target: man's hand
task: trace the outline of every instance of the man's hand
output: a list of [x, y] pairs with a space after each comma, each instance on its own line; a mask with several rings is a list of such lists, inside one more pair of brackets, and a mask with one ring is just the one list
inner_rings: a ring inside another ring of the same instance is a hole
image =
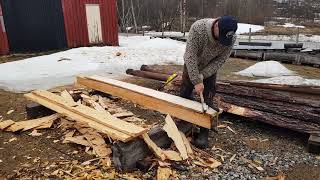
[[195, 85], [195, 91], [199, 94], [203, 92], [204, 90], [204, 84], [202, 83], [198, 83], [200, 84]]

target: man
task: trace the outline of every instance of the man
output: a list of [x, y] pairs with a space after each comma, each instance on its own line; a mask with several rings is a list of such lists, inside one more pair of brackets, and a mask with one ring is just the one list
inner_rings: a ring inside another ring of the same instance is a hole
[[[213, 106], [213, 97], [215, 96], [216, 74], [219, 69], [229, 57], [236, 38], [235, 34], [238, 28], [236, 19], [231, 16], [224, 16], [216, 19], [204, 19], [196, 21], [191, 27], [189, 32], [184, 60], [185, 62], [180, 96], [189, 99], [193, 99], [192, 94], [194, 88], [196, 92], [199, 96], [202, 92], [206, 104], [217, 111], [218, 108]], [[194, 141], [195, 145], [200, 148], [208, 148], [208, 139], [209, 129], [200, 127], [200, 133]]]

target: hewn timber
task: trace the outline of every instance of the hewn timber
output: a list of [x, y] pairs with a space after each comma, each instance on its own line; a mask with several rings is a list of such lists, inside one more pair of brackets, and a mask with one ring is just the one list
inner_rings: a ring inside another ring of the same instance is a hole
[[211, 109], [204, 114], [201, 103], [193, 101], [169, 94], [143, 87], [131, 84], [116, 80], [110, 79], [104, 77], [98, 76], [93, 76], [91, 77], [77, 77], [77, 84], [90, 88], [125, 99], [150, 109], [158, 111], [165, 114], [168, 114], [191, 123], [207, 128], [211, 129], [211, 119], [216, 116], [217, 112]]

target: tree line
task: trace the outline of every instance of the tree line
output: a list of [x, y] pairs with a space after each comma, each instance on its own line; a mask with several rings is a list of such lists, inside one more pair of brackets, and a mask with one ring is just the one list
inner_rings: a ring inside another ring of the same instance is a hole
[[126, 27], [132, 27], [136, 31], [148, 28], [159, 31], [165, 30], [186, 31], [195, 20], [210, 17], [218, 17], [224, 15], [233, 15], [241, 22], [246, 23], [263, 25], [267, 21], [272, 20], [273, 18], [278, 16], [290, 18], [306, 18], [311, 19], [315, 17], [315, 12], [319, 10], [319, 4], [318, 0], [285, 0], [281, 1], [267, 0], [117, 0], [117, 9], [119, 22], [119, 26], [122, 32], [127, 31]]

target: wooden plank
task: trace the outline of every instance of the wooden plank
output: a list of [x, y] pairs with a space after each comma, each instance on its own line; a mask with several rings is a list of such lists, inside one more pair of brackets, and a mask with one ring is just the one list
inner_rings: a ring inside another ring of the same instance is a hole
[[61, 92], [61, 97], [66, 98], [64, 99], [70, 102], [76, 102], [74, 100], [67, 90], [63, 90], [65, 91]]
[[62, 107], [44, 98], [43, 98], [31, 93], [28, 94], [25, 94], [25, 97], [42, 105], [55, 111], [66, 116], [70, 117], [70, 118], [80, 122], [87, 123], [89, 127], [91, 127], [97, 130], [102, 133], [106, 134], [110, 137], [115, 140], [119, 140], [124, 142], [128, 142], [135, 137], [130, 136], [126, 134], [113, 129], [105, 126], [97, 122], [91, 120], [76, 113]]
[[144, 140], [144, 141], [148, 146], [155, 154], [155, 155], [163, 161], [167, 158], [166, 157], [161, 148], [160, 148], [152, 141], [147, 133], [146, 133], [142, 135], [142, 137]]
[[93, 76], [91, 77], [77, 77], [77, 84], [81, 85], [113, 95], [128, 100], [145, 107], [151, 109], [158, 111], [165, 114], [169, 114], [173, 116], [191, 123], [207, 128], [211, 129], [211, 118], [217, 114], [217, 112], [210, 108], [211, 109], [204, 114], [201, 103], [193, 101], [169, 94], [150, 89], [135, 85], [123, 82], [98, 76]]
[[137, 137], [144, 133], [146, 130], [143, 128], [129, 123], [121, 120], [110, 115], [106, 113], [100, 112], [87, 106], [75, 104], [71, 106], [68, 105], [61, 96], [56, 95], [47, 91], [38, 90], [33, 92], [32, 93], [52, 101], [64, 108], [79, 114], [89, 119], [97, 122], [108, 127], [129, 135]]
[[17, 131], [21, 131], [19, 130], [25, 131], [36, 128], [40, 129], [49, 128], [50, 128], [54, 121], [62, 116], [58, 114], [54, 114], [54, 115], [49, 116], [32, 120], [22, 121], [16, 122], [10, 126], [10, 127], [5, 130], [7, 131], [15, 132]]
[[192, 149], [191, 146], [190, 142], [189, 141], [183, 132], [179, 131], [180, 133], [186, 148], [188, 155], [191, 156], [194, 154]]
[[180, 133], [176, 125], [170, 116], [171, 115], [167, 115], [166, 119], [165, 120], [166, 124], [164, 125], [163, 130], [167, 132], [168, 136], [173, 140], [176, 146], [180, 153], [180, 155], [184, 161], [185, 160], [188, 159], [188, 155], [185, 144], [184, 143], [183, 138], [182, 138]]
[[12, 125], [16, 122], [12, 120], [6, 120], [1, 122], [0, 123], [0, 129], [3, 130]]

